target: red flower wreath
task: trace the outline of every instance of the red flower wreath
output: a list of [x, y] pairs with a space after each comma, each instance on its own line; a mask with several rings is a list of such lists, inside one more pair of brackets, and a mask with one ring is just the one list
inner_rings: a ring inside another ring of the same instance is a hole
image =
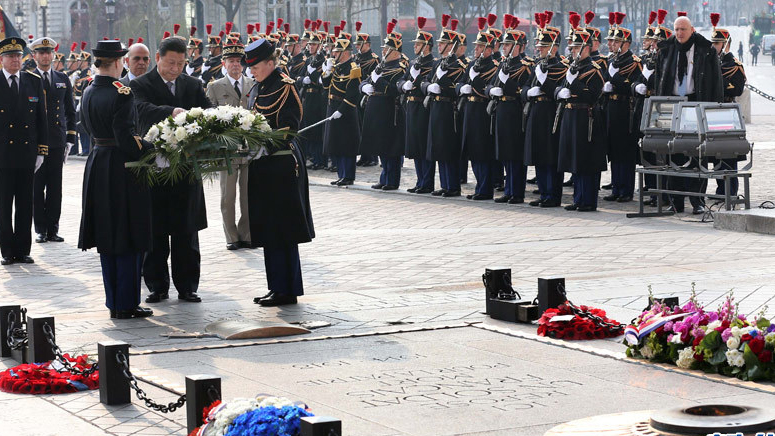
[[[49, 366], [51, 362], [45, 363], [22, 364], [4, 371], [0, 373], [0, 390], [12, 393], [35, 394], [54, 394], [69, 393], [86, 390], [93, 390], [99, 388], [99, 376], [98, 371], [86, 376], [64, 372], [59, 372]], [[92, 366], [87, 363], [87, 355], [78, 356], [74, 358], [65, 353], [64, 357], [77, 369], [84, 370]]]
[[[541, 336], [546, 336], [554, 338], [578, 340], [587, 339], [601, 339], [609, 337], [615, 337], [623, 334], [623, 329], [614, 331], [601, 325], [598, 325], [589, 318], [581, 317], [573, 313], [567, 304], [564, 303], [557, 308], [551, 308], [546, 310], [538, 321], [538, 334]], [[605, 311], [595, 308], [582, 305], [577, 307], [582, 311], [602, 318], [605, 322], [618, 325], [618, 322], [607, 318]], [[573, 315], [573, 319], [568, 321], [551, 321], [552, 318], [561, 315]]]

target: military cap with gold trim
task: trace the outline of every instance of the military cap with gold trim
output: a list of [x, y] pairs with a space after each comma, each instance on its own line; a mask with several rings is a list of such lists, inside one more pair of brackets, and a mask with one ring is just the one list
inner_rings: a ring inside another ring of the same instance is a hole
[[200, 48], [201, 50], [203, 42], [202, 39], [195, 37], [197, 31], [197, 27], [195, 26], [191, 26], [190, 29], [190, 36], [188, 42], [188, 48]]
[[363, 23], [360, 21], [356, 21], [355, 25], [356, 33], [356, 39], [355, 44], [371, 43], [370, 37], [371, 36], [367, 33], [360, 32]]
[[585, 26], [585, 30], [590, 33], [591, 37], [594, 41], [602, 42], [602, 33], [600, 29], [596, 27], [590, 25], [596, 16], [594, 12], [590, 10], [590, 11], [585, 12], [584, 16]]
[[520, 44], [524, 36], [524, 32], [516, 29], [520, 22], [519, 18], [511, 14], [504, 14], [504, 27], [506, 30], [503, 39], [502, 43], [511, 43]]
[[553, 45], [558, 45], [561, 37], [559, 29], [552, 27], [547, 27], [547, 25], [551, 20], [554, 12], [548, 11], [536, 14], [536, 21], [538, 24], [538, 31], [536, 37], [536, 47], [550, 47]]
[[222, 58], [235, 57], [241, 57], [245, 56], [245, 48], [240, 39], [233, 37], [228, 37], [223, 49], [222, 54]]
[[480, 45], [484, 45], [488, 47], [494, 47], [494, 42], [495, 38], [493, 34], [485, 30], [487, 23], [487, 17], [478, 17], [477, 23], [479, 31], [476, 39], [473, 44]]
[[607, 33], [606, 40], [610, 40], [614, 39], [615, 28], [616, 18], [616, 13], [614, 12], [609, 12], [608, 23], [609, 21], [609, 28]]
[[615, 19], [616, 27], [613, 36], [612, 40], [623, 42], [632, 42], [632, 34], [631, 30], [621, 26], [626, 15], [627, 14], [619, 12], [615, 12]]
[[591, 46], [593, 41], [592, 36], [589, 32], [584, 29], [579, 27], [581, 17], [578, 13], [569, 17], [569, 20], [571, 27], [569, 46], [572, 47], [576, 47]]
[[350, 50], [351, 43], [351, 39], [347, 38], [347, 36], [351, 36], [350, 34], [341, 31], [341, 26], [335, 26], [333, 35], [335, 38], [334, 46], [332, 50], [334, 52], [338, 52]]
[[87, 47], [87, 42], [83, 41], [81, 41], [81, 45], [80, 46], [81, 52], [79, 56], [80, 60], [83, 61], [91, 61], [91, 56], [92, 56], [89, 52], [85, 51], [86, 45]]
[[502, 30], [492, 26], [496, 25], [495, 24], [498, 16], [496, 14], [490, 13], [487, 17], [488, 28], [487, 32], [493, 35], [495, 41], [500, 41], [503, 34]]
[[80, 59], [78, 54], [76, 51], [77, 46], [78, 48], [78, 43], [74, 41], [71, 45], [70, 51], [68, 56], [67, 59], [68, 62], [74, 62], [79, 60]]
[[662, 8], [657, 11], [657, 21], [658, 25], [655, 31], [655, 38], [659, 41], [663, 41], [668, 39], [673, 35], [673, 31], [663, 25], [668, 12]]
[[430, 32], [423, 30], [427, 21], [427, 18], [421, 16], [417, 18], [417, 23], [418, 31], [415, 38], [412, 42], [420, 42], [426, 45], [433, 46], [433, 36]]
[[402, 36], [399, 32], [395, 32], [396, 23], [392, 21], [387, 23], [386, 32], [386, 36], [383, 42], [382, 48], [388, 47], [401, 52], [402, 46]]
[[456, 30], [460, 21], [456, 19], [452, 19], [450, 22], [450, 29], [454, 32], [455, 40], [453, 42], [457, 41], [459, 46], [467, 46], [467, 37], [464, 32], [457, 32]]
[[711, 23], [713, 27], [711, 38], [711, 43], [721, 42], [725, 43], [729, 40], [730, 36], [730, 32], [725, 29], [716, 27], [720, 20], [720, 13], [711, 13], [710, 15]]
[[27, 45], [25, 41], [21, 38], [15, 37], [8, 37], [1, 41], [0, 42], [0, 55], [9, 54], [22, 54]]
[[649, 15], [648, 24], [641, 39], [656, 39], [655, 34], [656, 36], [656, 28], [653, 23], [656, 21], [657, 15], [657, 11], [651, 11]]
[[323, 42], [323, 36], [322, 32], [318, 32], [319, 26], [318, 22], [313, 21], [310, 26], [309, 33], [309, 44], [319, 44]]
[[206, 47], [208, 48], [219, 47], [221, 44], [221, 35], [211, 35], [213, 26], [212, 24], [206, 24], [207, 42]]
[[439, 43], [445, 42], [449, 43], [455, 41], [455, 32], [447, 27], [449, 23], [451, 16], [448, 14], [442, 14], [442, 29], [440, 34], [438, 38]]
[[56, 41], [51, 38], [47, 37], [43, 37], [37, 39], [32, 42], [30, 48], [35, 51], [54, 51], [58, 45]]

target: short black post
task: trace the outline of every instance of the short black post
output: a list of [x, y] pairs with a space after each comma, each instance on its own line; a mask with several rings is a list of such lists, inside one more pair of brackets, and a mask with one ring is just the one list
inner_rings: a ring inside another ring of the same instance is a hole
[[55, 330], [54, 317], [39, 317], [27, 316], [28, 328], [28, 360], [34, 363], [45, 362], [53, 360], [56, 358], [51, 345], [47, 340], [47, 336], [44, 331], [43, 327], [46, 323], [50, 326], [52, 334], [55, 334]]
[[21, 307], [18, 305], [10, 305], [6, 306], [0, 306], [0, 357], [11, 357], [11, 350], [7, 343], [8, 337], [7, 338], [8, 324], [8, 317], [9, 313], [14, 312], [16, 315], [15, 327], [20, 327], [21, 323]]
[[127, 404], [131, 402], [130, 390], [130, 386], [128, 381], [123, 373], [123, 367], [118, 361], [116, 357], [119, 352], [123, 353], [129, 365], [129, 344], [121, 341], [108, 341], [98, 343], [99, 385], [100, 402], [109, 405], [114, 405]]
[[539, 311], [542, 315], [548, 308], [556, 308], [566, 301], [567, 297], [565, 295], [565, 279], [561, 277], [552, 277], [548, 278], [538, 278], [538, 293]]
[[342, 436], [341, 424], [341, 420], [335, 418], [322, 416], [313, 416], [301, 418], [300, 429], [301, 431], [300, 436]]
[[185, 382], [186, 394], [187, 433], [190, 433], [193, 429], [202, 425], [203, 421], [203, 410], [217, 400], [221, 400], [221, 378], [214, 375], [199, 374], [199, 375], [186, 376]]

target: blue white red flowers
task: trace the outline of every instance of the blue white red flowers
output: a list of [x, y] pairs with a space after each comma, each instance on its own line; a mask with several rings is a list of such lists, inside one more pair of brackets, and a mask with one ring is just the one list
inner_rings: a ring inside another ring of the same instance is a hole
[[301, 417], [312, 416], [304, 405], [300, 405], [282, 397], [268, 397], [263, 396], [255, 398], [238, 398], [226, 403], [217, 402], [204, 411], [204, 424], [191, 432], [189, 436], [297, 436], [300, 431]]

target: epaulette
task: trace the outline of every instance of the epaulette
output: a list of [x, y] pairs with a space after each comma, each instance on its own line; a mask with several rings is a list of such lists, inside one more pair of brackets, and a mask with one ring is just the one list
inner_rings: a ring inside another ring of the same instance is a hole
[[570, 64], [570, 60], [567, 58], [566, 58], [563, 56], [560, 61], [562, 64], [566, 65], [566, 66]]
[[592, 63], [591, 61], [591, 65], [595, 68], [598, 69], [598, 70], [602, 68], [598, 63], [593, 61]]
[[41, 77], [37, 74], [31, 71], [27, 71], [27, 73], [33, 76], [39, 78], [37, 79], [41, 79]]
[[285, 74], [283, 73], [281, 73], [282, 82], [291, 84], [295, 84], [295, 81]]
[[377, 53], [372, 52], [371, 54], [373, 59], [377, 60], [378, 58], [379, 60], [379, 56], [375, 54]]
[[734, 60], [734, 61], [737, 65], [741, 66], [745, 65], [744, 64], [740, 62], [736, 57]]
[[522, 60], [525, 61], [526, 61], [530, 63], [535, 63], [535, 59], [531, 57], [527, 56]]
[[636, 55], [634, 55], [634, 53], [632, 57], [634, 62], [641, 62], [641, 58]]
[[361, 77], [361, 70], [357, 63], [355, 62], [351, 62], [351, 67], [350, 72], [349, 79], [360, 79]]
[[500, 61], [496, 59], [493, 59], [493, 62], [496, 67], [500, 65]]
[[599, 54], [599, 58], [602, 59], [608, 60], [609, 56], [608, 54]]
[[118, 93], [124, 95], [130, 95], [131, 91], [131, 88], [122, 84], [120, 81], [114, 81], [113, 84], [117, 89]]

